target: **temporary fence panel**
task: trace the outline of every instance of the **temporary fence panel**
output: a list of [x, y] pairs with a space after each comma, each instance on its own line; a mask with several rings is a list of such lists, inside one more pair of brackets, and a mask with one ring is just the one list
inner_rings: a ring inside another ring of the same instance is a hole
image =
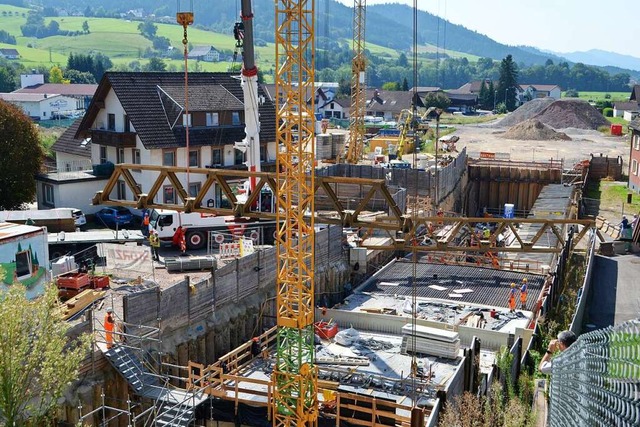
[[581, 335], [577, 341], [566, 350], [552, 359], [552, 368], [548, 417], [548, 426], [553, 427], [578, 426], [607, 426], [628, 427], [640, 425], [640, 318], [619, 325]]

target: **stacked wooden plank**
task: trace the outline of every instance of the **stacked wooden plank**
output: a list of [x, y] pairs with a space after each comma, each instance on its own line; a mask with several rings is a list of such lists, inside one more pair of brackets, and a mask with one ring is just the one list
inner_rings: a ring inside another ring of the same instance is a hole
[[86, 289], [59, 306], [58, 312], [62, 319], [66, 320], [72, 317], [96, 301], [102, 298], [106, 295], [106, 291], [102, 290]]
[[170, 257], [165, 257], [165, 266], [168, 271], [173, 272], [203, 270], [216, 269], [216, 258], [213, 256], [206, 255], [208, 256]]
[[403, 340], [402, 341], [402, 353], [416, 353], [453, 359], [457, 358], [460, 348], [460, 341], [458, 332], [450, 331], [418, 325], [407, 324], [402, 327]]

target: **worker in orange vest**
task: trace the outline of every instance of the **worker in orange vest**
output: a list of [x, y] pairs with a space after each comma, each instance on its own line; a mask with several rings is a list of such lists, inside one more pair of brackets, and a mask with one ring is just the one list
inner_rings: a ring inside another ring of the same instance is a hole
[[150, 226], [149, 228], [150, 222], [149, 214], [150, 213], [146, 212], [145, 213], [142, 220], [142, 230], [141, 230], [144, 236], [149, 236]]
[[526, 306], [527, 296], [528, 281], [527, 278], [523, 278], [522, 283], [522, 285], [520, 289], [520, 295], [521, 309], [525, 309]]
[[511, 283], [511, 288], [510, 290], [508, 303], [509, 307], [511, 313], [515, 312], [516, 304], [516, 287], [515, 283]]
[[113, 333], [115, 326], [115, 322], [113, 316], [113, 312], [112, 308], [108, 308], [104, 320], [104, 327], [106, 332], [105, 335], [108, 350], [113, 346]]

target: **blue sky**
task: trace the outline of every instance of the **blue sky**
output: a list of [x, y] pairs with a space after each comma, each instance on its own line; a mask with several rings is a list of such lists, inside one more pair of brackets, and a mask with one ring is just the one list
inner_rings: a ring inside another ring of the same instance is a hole
[[[640, 58], [640, 27], [637, 22], [640, 15], [640, 0], [433, 0], [417, 0], [418, 8], [440, 16], [452, 23], [459, 24], [483, 34], [501, 43], [512, 45], [527, 45], [563, 53], [593, 49], [600, 49], [633, 56]], [[404, 3], [413, 6], [413, 0], [367, 0], [367, 5], [382, 3]], [[349, 6], [353, 6], [353, 0], [337, 0]]]

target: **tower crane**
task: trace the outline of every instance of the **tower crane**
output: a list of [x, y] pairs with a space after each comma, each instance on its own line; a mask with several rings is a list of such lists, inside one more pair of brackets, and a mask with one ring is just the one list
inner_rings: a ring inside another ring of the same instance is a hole
[[276, 46], [275, 64], [277, 144], [281, 148], [277, 154], [276, 220], [279, 225], [276, 241], [277, 267], [277, 353], [272, 377], [273, 391], [273, 427], [313, 426], [317, 424], [318, 411], [317, 386], [317, 369], [314, 356], [314, 206], [315, 185], [314, 180], [314, 101], [308, 104], [304, 101], [314, 89], [315, 58], [314, 53], [314, 0], [276, 0], [275, 34]]
[[364, 121], [366, 105], [365, 104], [365, 97], [366, 83], [365, 78], [366, 60], [364, 52], [365, 42], [366, 0], [354, 0], [353, 23], [353, 52], [351, 82], [351, 96], [350, 115], [349, 138], [346, 161], [351, 164], [357, 164], [363, 153], [365, 128]]

